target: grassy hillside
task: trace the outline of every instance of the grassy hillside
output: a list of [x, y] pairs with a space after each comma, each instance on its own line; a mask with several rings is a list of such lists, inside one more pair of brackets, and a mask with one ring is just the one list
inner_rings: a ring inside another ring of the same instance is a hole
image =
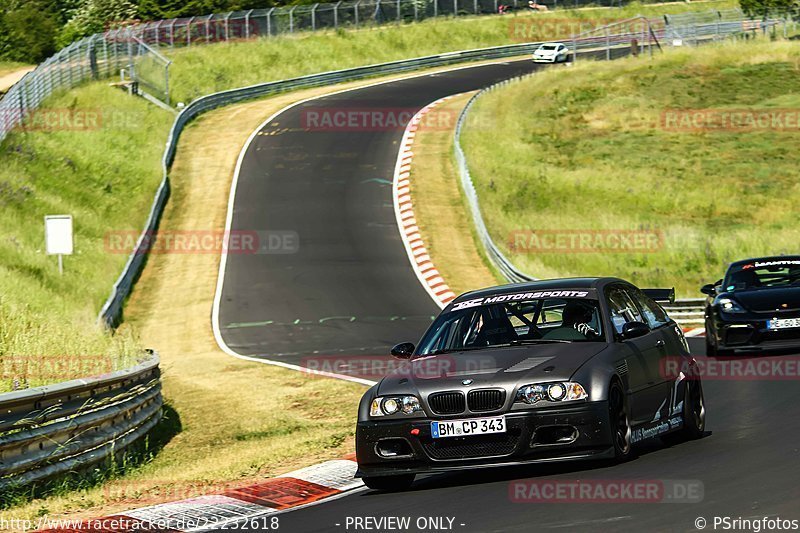
[[[620, 275], [644, 286], [676, 286], [681, 296], [698, 296], [699, 285], [719, 278], [728, 261], [760, 254], [797, 253], [800, 230], [796, 214], [800, 206], [800, 171], [797, 164], [797, 110], [800, 106], [800, 42], [733, 44], [670, 51], [654, 60], [630, 59], [607, 63], [583, 63], [566, 71], [558, 68], [495, 91], [479, 100], [463, 139], [486, 219], [493, 236], [519, 267], [538, 277], [573, 275]], [[542, 244], [529, 241], [514, 252], [510, 248], [516, 230], [604, 230], [609, 231], [644, 230], [664, 237], [654, 253], [542, 253]], [[784, 112], [787, 131], [769, 125], [749, 130], [707, 131], [686, 127], [684, 110], [716, 110], [702, 116], [723, 118], [731, 110]]]
[[582, 27], [579, 21], [602, 20], [583, 27], [592, 27], [640, 14], [651, 15], [736, 7], [737, 3], [731, 0], [650, 5], [633, 3], [621, 8], [604, 8], [573, 10], [558, 10], [547, 13], [524, 13], [493, 16], [432, 19], [417, 23], [353, 31], [320, 32], [177, 49], [168, 53], [174, 63], [171, 69], [172, 95], [176, 101], [188, 102], [207, 93], [241, 86], [319, 72], [458, 50], [510, 44], [517, 42], [567, 38], [574, 29]]
[[[94, 84], [50, 100], [46, 109], [32, 118], [28, 128], [11, 134], [0, 146], [0, 350], [0, 391], [11, 389], [16, 378], [23, 386], [79, 377], [93, 370], [104, 371], [130, 364], [138, 345], [130, 336], [113, 338], [95, 326], [96, 315], [127, 259], [127, 254], [106, 248], [108, 232], [142, 229], [161, 173], [159, 161], [172, 115], [141, 100], [129, 98], [103, 84]], [[66, 257], [64, 276], [59, 275], [56, 258], [44, 254], [44, 215], [71, 214], [74, 218], [74, 255]], [[44, 360], [60, 361], [59, 366], [48, 366]]]

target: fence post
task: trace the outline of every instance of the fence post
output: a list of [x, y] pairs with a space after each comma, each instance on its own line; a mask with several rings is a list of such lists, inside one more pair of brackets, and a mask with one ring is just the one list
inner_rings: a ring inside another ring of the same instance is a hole
[[187, 46], [191, 46], [191, 29], [192, 21], [193, 21], [195, 17], [191, 17], [188, 22], [187, 25]]
[[414, 14], [414, 20], [415, 22], [418, 21], [418, 5], [417, 0], [411, 0], [412, 2]]
[[169, 107], [171, 104], [170, 99], [169, 76], [169, 64], [168, 62], [165, 66], [165, 102]]
[[341, 0], [335, 4], [333, 9], [334, 23], [334, 29], [338, 29], [338, 10], [341, 3]]
[[173, 19], [170, 25], [170, 48], [174, 48], [174, 26], [177, 20]]
[[458, 15], [458, 0], [453, 0], [454, 17]]
[[205, 23], [206, 37], [206, 43], [208, 44], [210, 41], [210, 21], [213, 16], [214, 15], [209, 15], [206, 19]]
[[275, 9], [273, 6], [267, 13], [267, 23], [268, 37], [271, 37], [271, 21], [272, 13]]
[[358, 7], [360, 3], [361, 0], [357, 0], [355, 4], [354, 5], [354, 16], [355, 28], [358, 28], [359, 17], [358, 16]]
[[225, 41], [227, 42], [230, 40], [229, 27], [229, 21], [230, 17], [232, 14], [232, 12], [228, 12], [225, 17], [224, 20]]
[[606, 39], [606, 60], [610, 60], [611, 59], [610, 54], [610, 31], [608, 26], [607, 25], [605, 29]]
[[312, 26], [312, 31], [316, 31], [316, 10], [319, 5], [317, 2], [312, 8], [311, 10]]
[[245, 38], [248, 39], [250, 38], [250, 16], [254, 10], [250, 9], [245, 15]]
[[293, 15], [293, 13], [297, 6], [295, 4], [289, 11], [289, 32], [292, 33], [294, 32]]
[[[438, 0], [433, 0], [434, 14], [434, 18], [437, 17], [438, 17]], [[495, 5], [497, 1], [498, 0], [495, 0]]]
[[474, 14], [477, 15], [478, 15], [478, 0], [474, 0]]
[[397, 0], [396, 4], [397, 14], [397, 19], [398, 25], [401, 21], [401, 0]]

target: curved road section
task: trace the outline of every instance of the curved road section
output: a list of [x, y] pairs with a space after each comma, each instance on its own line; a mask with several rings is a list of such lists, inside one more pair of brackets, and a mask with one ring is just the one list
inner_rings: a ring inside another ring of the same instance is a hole
[[[438, 309], [413, 274], [396, 226], [390, 184], [405, 121], [418, 109], [440, 97], [478, 88], [534, 69], [528, 61], [469, 68], [386, 83], [313, 100], [284, 111], [266, 123], [244, 153], [232, 204], [231, 230], [247, 235], [257, 231], [265, 250], [228, 254], [218, 304], [219, 335], [235, 353], [304, 367], [321, 356], [386, 356], [389, 346], [398, 341], [417, 340]], [[708, 379], [704, 382], [708, 411], [707, 437], [673, 446], [653, 442], [640, 450], [636, 458], [622, 465], [586, 463], [507, 468], [420, 477], [410, 491], [400, 494], [355, 491], [342, 498], [280, 515], [281, 531], [570, 531], [574, 530], [679, 531], [715, 530], [715, 517], [737, 529], [735, 520], [799, 520], [797, 470], [799, 431], [794, 423], [800, 402], [796, 380]], [[329, 125], [319, 117], [340, 111], [359, 112], [376, 109], [405, 118], [390, 126]], [[593, 491], [593, 503], [570, 497], [570, 486], [581, 481]], [[694, 352], [703, 352], [702, 340], [691, 339]]]
[[[439, 309], [414, 275], [398, 230], [392, 200], [392, 176], [406, 122], [422, 107], [442, 97], [479, 88], [532, 71], [538, 67], [527, 60], [470, 67], [379, 84], [315, 99], [284, 110], [263, 125], [244, 152], [235, 188], [230, 229], [232, 238], [223, 271], [217, 317], [220, 336], [229, 349], [237, 354], [336, 373], [343, 361], [359, 360], [362, 378], [378, 380], [387, 368], [380, 361], [395, 342], [417, 341]], [[255, 250], [246, 244], [254, 239], [259, 243]], [[378, 362], [370, 373], [370, 357]]]

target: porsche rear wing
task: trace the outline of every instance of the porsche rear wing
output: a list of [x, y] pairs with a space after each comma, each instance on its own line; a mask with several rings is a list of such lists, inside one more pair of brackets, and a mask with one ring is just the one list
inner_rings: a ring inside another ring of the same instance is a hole
[[670, 303], [670, 304], [675, 302], [675, 291], [674, 287], [669, 289], [642, 289], [643, 293], [650, 298], [659, 303]]

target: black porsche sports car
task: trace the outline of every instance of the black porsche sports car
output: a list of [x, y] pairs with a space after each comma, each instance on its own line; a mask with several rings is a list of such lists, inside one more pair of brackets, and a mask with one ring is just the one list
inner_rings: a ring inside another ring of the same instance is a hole
[[737, 352], [751, 353], [756, 351], [800, 349], [800, 256], [781, 256], [750, 259], [735, 262], [730, 265], [724, 278], [701, 288], [701, 292], [707, 295], [705, 321], [707, 354], [711, 356], [731, 355]]
[[652, 297], [674, 299], [674, 290], [642, 290], [617, 278], [571, 278], [507, 285], [466, 293], [453, 300], [434, 321], [418, 345], [403, 342], [392, 349], [393, 356], [409, 360], [406, 367], [390, 374], [366, 392], [360, 403], [356, 437], [358, 473], [368, 487], [394, 491], [409, 487], [417, 473], [562, 460], [629, 457], [633, 443], [674, 432], [691, 439], [703, 435], [705, 410], [702, 387], [682, 331]]

